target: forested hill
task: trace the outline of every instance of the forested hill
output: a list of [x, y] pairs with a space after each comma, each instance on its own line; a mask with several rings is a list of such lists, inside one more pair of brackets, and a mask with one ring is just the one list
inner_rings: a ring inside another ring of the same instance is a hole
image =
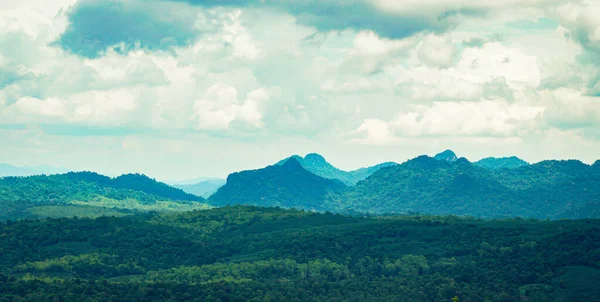
[[91, 172], [70, 172], [65, 174], [22, 177], [8, 177], [0, 178], [0, 219], [10, 219], [32, 217], [61, 216], [71, 216], [75, 215], [92, 216], [107, 214], [122, 214], [134, 211], [181, 209], [194, 209], [207, 206], [199, 204], [204, 199], [156, 181], [144, 175], [136, 174], [128, 174], [113, 178]]
[[174, 214], [151, 214], [118, 218], [106, 217], [95, 219], [56, 219], [0, 223], [0, 301], [418, 301], [451, 301], [455, 298], [462, 302], [499, 301], [534, 301], [539, 302], [600, 301], [600, 225], [598, 220], [557, 221], [509, 220], [477, 220], [457, 217], [411, 216], [376, 218], [356, 218], [291, 210], [237, 206]]
[[381, 163], [373, 166], [350, 171], [344, 171], [335, 167], [328, 162], [324, 157], [319, 154], [313, 153], [309, 153], [304, 158], [298, 155], [295, 155], [278, 162], [277, 165], [281, 165], [290, 159], [294, 159], [300, 163], [304, 168], [313, 173], [324, 178], [331, 179], [336, 179], [342, 182], [348, 186], [353, 186], [359, 181], [365, 179], [373, 173], [380, 169], [385, 167], [397, 165], [395, 162], [389, 162]]
[[476, 165], [486, 168], [494, 169], [509, 168], [517, 168], [529, 165], [529, 163], [515, 156], [510, 157], [496, 158], [492, 157], [488, 157], [475, 162]]
[[321, 177], [314, 174], [305, 169], [294, 157], [279, 165], [274, 165], [261, 169], [234, 173], [228, 176], [226, 184], [220, 188], [206, 201], [210, 204], [217, 206], [243, 204], [266, 206], [296, 207], [306, 209], [326, 210], [324, 203], [328, 195], [341, 193], [346, 187], [342, 182]]
[[395, 167], [380, 170], [348, 191], [345, 196], [340, 197], [340, 202], [346, 201], [351, 203], [348, 209], [361, 212], [376, 213], [399, 213], [414, 212], [434, 214], [445, 214], [468, 215], [483, 217], [513, 217], [517, 216], [543, 218], [551, 218], [564, 217], [567, 212], [582, 212], [577, 209], [593, 206], [600, 198], [600, 169], [574, 160], [566, 161], [544, 161], [536, 164], [510, 169], [486, 169], [465, 161], [448, 162], [425, 156], [421, 156]]

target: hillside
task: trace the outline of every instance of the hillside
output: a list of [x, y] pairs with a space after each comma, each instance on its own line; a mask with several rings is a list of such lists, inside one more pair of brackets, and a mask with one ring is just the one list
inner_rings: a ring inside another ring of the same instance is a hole
[[465, 161], [450, 162], [421, 156], [395, 167], [380, 170], [350, 190], [342, 197], [338, 197], [340, 202], [345, 201], [349, 203], [345, 210], [373, 213], [402, 213], [413, 212], [437, 214], [469, 215], [483, 217], [513, 217], [517, 216], [543, 218], [551, 218], [564, 217], [563, 213], [600, 199], [600, 170], [577, 161], [545, 161], [533, 165], [510, 169], [486, 169]]
[[500, 158], [488, 157], [475, 162], [476, 165], [486, 168], [492, 169], [513, 168], [518, 168], [524, 166], [528, 166], [529, 163], [515, 156], [510, 157], [506, 157]]
[[57, 219], [0, 223], [0, 252], [0, 301], [331, 301], [451, 301], [455, 297], [460, 301], [598, 301], [600, 270], [600, 223], [596, 220], [562, 221], [538, 221], [518, 219], [485, 221], [458, 217], [412, 216], [376, 218], [356, 218], [291, 210], [237, 206], [174, 214], [156, 214], [116, 218], [106, 217], [95, 219]]
[[342, 182], [348, 186], [354, 186], [357, 182], [365, 179], [373, 173], [382, 168], [397, 165], [395, 162], [387, 162], [376, 165], [370, 167], [362, 168], [356, 170], [348, 171], [341, 170], [335, 167], [325, 160], [324, 156], [314, 153], [309, 153], [304, 158], [298, 155], [295, 155], [278, 162], [277, 165], [280, 165], [292, 158], [298, 161], [304, 168], [313, 173], [324, 178], [331, 179], [336, 179]]
[[65, 174], [22, 177], [5, 177], [0, 179], [0, 219], [14, 219], [18, 218], [56, 216], [95, 216], [99, 215], [127, 214], [138, 211], [159, 210], [189, 210], [204, 207], [202, 198], [182, 191], [139, 174], [128, 174], [113, 178], [90, 172], [70, 172]]
[[234, 173], [228, 176], [226, 184], [217, 190], [207, 201], [211, 205], [218, 206], [242, 204], [265, 206], [297, 207], [305, 209], [324, 209], [324, 201], [328, 195], [341, 192], [347, 187], [339, 181], [328, 179], [315, 175], [304, 168], [294, 157], [281, 164], [271, 166], [261, 169]]

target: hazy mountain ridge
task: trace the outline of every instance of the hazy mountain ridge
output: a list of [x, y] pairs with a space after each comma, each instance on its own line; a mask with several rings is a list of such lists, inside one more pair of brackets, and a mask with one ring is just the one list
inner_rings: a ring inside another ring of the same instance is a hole
[[44, 174], [46, 175], [67, 173], [70, 170], [65, 168], [59, 167], [55, 167], [47, 165], [31, 166], [16, 166], [4, 163], [0, 163], [0, 177], [15, 176], [27, 176], [40, 175]]
[[297, 160], [305, 169], [319, 176], [330, 179], [336, 179], [341, 181], [348, 186], [353, 186], [359, 181], [363, 180], [376, 171], [382, 168], [397, 165], [397, 163], [389, 162], [382, 163], [372, 166], [350, 171], [346, 171], [339, 169], [332, 165], [322, 156], [316, 153], [309, 153], [304, 158], [298, 155], [294, 155], [278, 162], [277, 165], [280, 165], [292, 158]]
[[209, 180], [205, 180], [197, 183], [191, 184], [176, 184], [172, 187], [178, 188], [182, 190], [187, 193], [196, 195], [205, 198], [209, 198], [213, 194], [221, 187], [226, 183], [226, 179], [213, 179]]

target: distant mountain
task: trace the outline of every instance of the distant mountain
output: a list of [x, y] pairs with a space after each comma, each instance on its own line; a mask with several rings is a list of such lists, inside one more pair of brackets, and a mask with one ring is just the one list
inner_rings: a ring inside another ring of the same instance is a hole
[[342, 182], [321, 177], [314, 174], [304, 168], [296, 158], [292, 157], [281, 164], [272, 165], [262, 169], [238, 172], [229, 175], [225, 185], [217, 190], [207, 201], [211, 205], [219, 206], [241, 204], [264, 206], [278, 206], [287, 208], [324, 209], [324, 201], [328, 195], [342, 192], [346, 187]]
[[201, 197], [186, 193], [179, 189], [171, 187], [141, 174], [128, 174], [113, 178], [91, 172], [70, 172], [65, 174], [21, 177], [8, 177], [0, 178], [0, 219], [30, 218], [52, 216], [88, 216], [92, 213], [96, 214], [121, 215], [131, 212], [150, 211], [188, 210], [206, 208], [201, 202], [205, 199]]
[[446, 150], [442, 152], [437, 154], [433, 157], [434, 159], [443, 161], [452, 162], [453, 162], [459, 159], [458, 158], [456, 154], [451, 150]]
[[516, 168], [530, 165], [529, 163], [515, 156], [510, 157], [506, 157], [500, 158], [488, 157], [475, 162], [475, 164], [482, 167], [491, 169], [512, 168]]
[[175, 181], [167, 181], [166, 183], [173, 186], [180, 185], [192, 185], [200, 183], [207, 181], [220, 181], [218, 180], [224, 181], [224, 179], [223, 178], [215, 177], [198, 177], [196, 178], [183, 180]]
[[379, 214], [416, 212], [430, 214], [446, 214], [467, 215], [483, 217], [500, 217], [519, 216], [541, 218], [553, 218], [562, 217], [564, 212], [581, 207], [591, 202], [600, 200], [600, 170], [577, 161], [545, 161], [532, 165], [511, 169], [488, 169], [460, 160], [453, 162], [438, 160], [425, 156], [421, 156], [397, 166], [378, 171], [352, 189], [351, 187], [343, 197], [338, 197], [339, 201], [348, 203], [346, 210]]
[[344, 171], [335, 167], [325, 160], [323, 156], [315, 153], [311, 153], [302, 158], [301, 156], [295, 155], [280, 161], [276, 165], [281, 165], [292, 158], [298, 161], [304, 168], [317, 175], [329, 179], [336, 179], [341, 181], [348, 186], [353, 186], [359, 181], [363, 180], [376, 171], [382, 168], [397, 165], [396, 163], [388, 162], [383, 163], [373, 166], [350, 171]]
[[193, 184], [186, 184], [172, 185], [175, 187], [181, 189], [187, 193], [193, 194], [204, 198], [208, 198], [227, 182], [225, 179], [212, 179], [210, 180], [206, 180]]
[[65, 173], [69, 171], [69, 170], [65, 168], [55, 167], [47, 165], [31, 166], [26, 166], [20, 167], [7, 164], [3, 163], [0, 163], [0, 177], [13, 176], [27, 176], [38, 175], [47, 174], [45, 175]]

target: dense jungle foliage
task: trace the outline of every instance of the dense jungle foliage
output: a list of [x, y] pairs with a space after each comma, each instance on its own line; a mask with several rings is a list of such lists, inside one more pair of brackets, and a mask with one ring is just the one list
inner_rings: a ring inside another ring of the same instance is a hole
[[482, 220], [453, 216], [396, 216], [372, 218], [356, 218], [326, 213], [322, 214], [293, 210], [235, 206], [208, 210], [179, 213], [148, 214], [114, 217], [9, 221], [0, 225], [0, 301], [452, 301], [453, 297], [461, 301], [600, 301], [600, 220], [544, 221], [518, 219]]

